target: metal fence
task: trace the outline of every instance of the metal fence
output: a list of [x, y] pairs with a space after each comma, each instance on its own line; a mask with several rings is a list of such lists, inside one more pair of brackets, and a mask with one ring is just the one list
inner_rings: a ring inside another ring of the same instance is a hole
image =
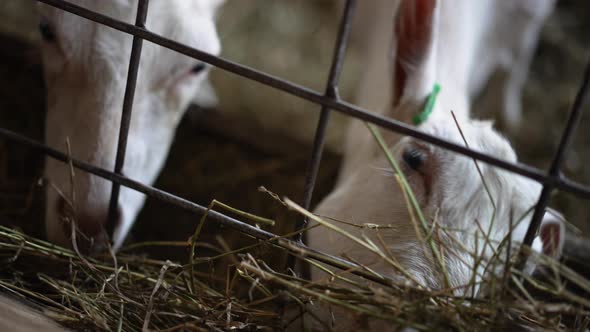
[[[151, 42], [245, 78], [301, 98], [322, 106], [307, 170], [303, 207], [309, 209], [322, 156], [327, 125], [332, 111], [339, 112], [351, 117], [372, 123], [382, 128], [410, 136], [483, 162], [529, 178], [542, 184], [543, 188], [523, 243], [530, 246], [538, 230], [552, 192], [557, 189], [590, 200], [590, 187], [570, 180], [561, 173], [564, 157], [581, 117], [581, 110], [588, 98], [590, 75], [590, 62], [585, 70], [582, 83], [573, 104], [557, 150], [550, 168], [546, 172], [522, 163], [511, 163], [419, 131], [415, 128], [399, 121], [381, 116], [340, 100], [338, 92], [338, 85], [348, 42], [356, 0], [347, 0], [339, 25], [330, 72], [324, 94], [292, 82], [198, 50], [149, 31], [144, 27], [150, 0], [139, 0], [135, 25], [129, 24], [61, 0], [35, 0], [134, 36], [133, 41], [124, 100], [115, 169], [110, 171], [73, 159], [63, 153], [16, 133], [0, 128], [0, 136], [15, 143], [24, 145], [63, 162], [71, 162], [74, 167], [112, 181], [113, 187], [108, 220], [113, 220], [121, 185], [133, 189], [152, 197], [200, 214], [206, 213], [207, 208], [169, 193], [124, 177], [121, 172], [124, 166], [126, 146], [143, 40]], [[388, 281], [366, 273], [357, 264], [309, 248], [303, 243], [301, 234], [294, 239], [288, 239], [260, 229], [218, 212], [208, 211], [209, 217], [222, 225], [232, 228], [257, 239], [269, 241], [294, 253], [304, 253], [306, 257], [343, 269], [347, 269], [381, 284]], [[302, 219], [297, 225], [297, 230], [303, 229], [308, 221]], [[112, 234], [113, 222], [108, 221], [107, 230]], [[293, 258], [288, 263], [293, 265]]]

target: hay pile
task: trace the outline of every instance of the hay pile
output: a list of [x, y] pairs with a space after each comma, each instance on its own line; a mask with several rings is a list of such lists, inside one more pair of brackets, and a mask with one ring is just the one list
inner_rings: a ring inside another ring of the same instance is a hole
[[[175, 331], [247, 331], [293, 329], [302, 329], [300, 317], [305, 317], [306, 322], [322, 330], [339, 329], [337, 321], [355, 317], [360, 321], [379, 320], [393, 327], [412, 327], [418, 330], [490, 330], [520, 327], [554, 330], [585, 330], [590, 328], [590, 281], [563, 264], [545, 256], [528, 253], [535, 263], [543, 267], [535, 278], [522, 274], [516, 253], [508, 261], [500, 254], [511, 241], [499, 243], [498, 254], [481, 259], [476, 252], [470, 254], [489, 271], [504, 271], [482, 275], [484, 296], [447, 287], [436, 290], [379, 274], [367, 266], [342, 260], [306, 248], [279, 236], [238, 249], [221, 248], [219, 255], [202, 257], [206, 245], [198, 238], [208, 215], [203, 215], [194, 233], [187, 241], [140, 243], [121, 249], [121, 253], [91, 257], [40, 240], [13, 229], [0, 226], [1, 290], [38, 307], [48, 316], [65, 326], [77, 330], [132, 331], [144, 330]], [[311, 282], [272, 267], [261, 257], [255, 257], [260, 246], [270, 246], [326, 272], [329, 278]], [[409, 275], [389, 255], [384, 244], [376, 244], [364, 237], [357, 237], [340, 228], [337, 221], [327, 221], [306, 211], [290, 200], [280, 200], [276, 194], [261, 188], [288, 209], [316, 222], [315, 227], [327, 227], [362, 246], [403, 274]], [[185, 247], [189, 253], [183, 263], [151, 259], [145, 255], [128, 253], [133, 249], [164, 246]], [[213, 200], [209, 208], [217, 206], [258, 224], [274, 225], [274, 221], [246, 213]], [[391, 162], [392, 169], [398, 170], [400, 184], [412, 200], [413, 195], [394, 159], [389, 155], [382, 139], [374, 127], [369, 127]], [[432, 249], [433, 264], [441, 263], [440, 273], [445, 273], [444, 261], [435, 247], [425, 239], [424, 246]], [[229, 265], [221, 275], [212, 267], [222, 259], [229, 259]], [[462, 286], [475, 290], [475, 277], [471, 284]], [[328, 314], [334, 309], [337, 313], [333, 315]]]
[[[2, 264], [0, 287], [5, 292], [35, 304], [47, 315], [67, 327], [77, 330], [129, 331], [148, 330], [173, 331], [235, 331], [280, 330], [300, 316], [281, 317], [279, 313], [285, 304], [290, 305], [285, 312], [308, 308], [311, 303], [326, 305], [350, 314], [381, 319], [394, 326], [411, 326], [419, 330], [464, 330], [505, 328], [518, 323], [539, 329], [560, 330], [569, 329], [584, 330], [590, 327], [590, 300], [569, 290], [571, 286], [590, 294], [590, 282], [565, 266], [544, 257], [537, 257], [546, 267], [543, 277], [534, 279], [522, 276], [517, 268], [512, 267], [507, 279], [489, 281], [504, 283], [484, 299], [456, 297], [451, 289], [435, 291], [392, 281], [366, 268], [361, 272], [378, 281], [368, 282], [350, 274], [352, 270], [342, 271], [311, 260], [305, 251], [290, 251], [331, 274], [331, 278], [314, 283], [272, 269], [261, 259], [248, 254], [249, 248], [233, 251], [241, 259], [220, 283], [211, 282], [215, 277], [198, 271], [191, 266], [210, 263], [228, 254], [211, 257], [192, 257], [192, 264], [153, 260], [148, 257], [122, 253], [116, 257], [106, 256], [96, 258], [82, 257], [71, 251], [28, 236], [16, 230], [2, 227], [0, 231], [0, 253]], [[323, 329], [329, 329], [332, 322], [318, 316], [313, 308], [305, 317]], [[237, 292], [235, 285], [238, 279], [248, 282], [247, 292]], [[292, 209], [299, 209], [294, 203], [286, 201]], [[139, 245], [168, 245], [163, 242]], [[279, 243], [283, 251], [289, 246]], [[190, 248], [191, 241], [184, 244]]]
[[[260, 330], [271, 329], [276, 323], [277, 316], [274, 312], [239, 301], [221, 289], [216, 289], [203, 282], [211, 277], [195, 271], [189, 276], [190, 267], [167, 261], [159, 261], [139, 256], [120, 254], [114, 259], [110, 257], [89, 258], [79, 256], [74, 252], [28, 236], [12, 229], [0, 227], [0, 254], [2, 261], [2, 276], [0, 286], [5, 292], [30, 301], [40, 306], [45, 314], [67, 327], [78, 330], [133, 331], [146, 330]], [[194, 264], [205, 264], [213, 259], [195, 259]]]

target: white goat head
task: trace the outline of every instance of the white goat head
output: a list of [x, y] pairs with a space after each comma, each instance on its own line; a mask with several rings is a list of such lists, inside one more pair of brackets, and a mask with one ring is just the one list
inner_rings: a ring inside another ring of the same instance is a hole
[[[112, 171], [114, 166], [124, 93], [131, 50], [132, 36], [43, 4], [39, 8], [41, 20], [42, 51], [48, 95], [48, 109], [46, 121], [46, 143], [57, 150], [66, 151], [66, 140], [70, 141], [72, 157]], [[129, 134], [125, 165], [122, 173], [133, 179], [148, 184], [152, 184], [163, 165], [177, 126], [188, 105], [199, 93], [207, 77], [208, 65], [145, 41], [141, 58]], [[78, 229], [85, 235], [77, 239], [100, 239], [104, 243], [103, 229], [107, 218], [111, 186], [110, 182], [84, 172], [75, 172], [74, 187], [70, 189], [70, 174], [67, 165], [48, 158], [46, 162], [45, 175], [51, 185], [47, 188], [46, 227], [49, 240], [62, 245], [70, 245], [70, 228], [63, 218], [73, 210]], [[216, 11], [223, 0], [151, 0], [148, 12], [147, 29], [156, 33], [214, 55], [220, 53], [220, 44], [214, 22]], [[115, 249], [121, 245], [145, 200], [145, 196], [130, 189], [122, 188], [119, 201], [118, 220], [113, 237]], [[128, 23], [134, 23], [138, 0], [71, 0], [72, 3]]]
[[[497, 270], [495, 265], [504, 260], [506, 255], [494, 256], [495, 261], [491, 261], [496, 251], [503, 252], [500, 245], [510, 233], [512, 225], [512, 238], [515, 242], [522, 241], [532, 214], [532, 209], [539, 195], [541, 186], [536, 182], [489, 165], [479, 162], [479, 171], [472, 159], [406, 136], [391, 148], [430, 228], [434, 227], [433, 233], [437, 247], [444, 248], [449, 282], [462, 293], [472, 290], [468, 286], [472, 280], [481, 281], [486, 272]], [[439, 288], [444, 286], [442, 278], [428, 251], [424, 252], [425, 244], [416, 231], [416, 225], [412, 219], [419, 223], [392, 171], [384, 154], [377, 156], [341, 182], [339, 187], [323, 201], [316, 210], [317, 214], [350, 223], [380, 225], [381, 229], [361, 229], [350, 226], [340, 225], [359, 237], [363, 234], [379, 243], [377, 235], [381, 236], [391, 253], [418, 283], [426, 287]], [[373, 256], [364, 248], [323, 228], [317, 228], [309, 232], [309, 244], [314, 248], [336, 254], [345, 254], [384, 274], [401, 275], [393, 267]], [[508, 142], [493, 129], [490, 123], [470, 120], [459, 123], [464, 135], [471, 148], [514, 163], [517, 158]], [[535, 241], [534, 248], [554, 257], [559, 256], [563, 241], [563, 224], [554, 214], [546, 213], [540, 235]], [[420, 127], [422, 131], [462, 145], [464, 141], [452, 119], [448, 121], [428, 122]], [[474, 252], [486, 259], [477, 265], [477, 274], [473, 280]]]
[[[541, 188], [538, 183], [480, 162], [481, 175], [472, 159], [410, 138], [399, 139], [399, 135], [388, 133], [385, 138], [401, 167], [424, 215], [436, 247], [443, 248], [449, 283], [461, 294], [478, 290], [477, 283], [494, 267], [490, 264], [494, 256], [504, 260], [502, 241], [511, 234], [514, 242], [522, 241], [532, 214], [531, 209], [538, 198]], [[458, 144], [468, 143], [471, 148], [516, 163], [516, 156], [508, 141], [492, 129], [492, 123], [470, 120], [470, 106], [473, 93], [469, 83], [489, 77], [490, 70], [482, 78], [481, 70], [474, 71], [480, 50], [475, 40], [490, 33], [489, 13], [482, 9], [490, 9], [488, 1], [450, 0], [402, 0], [397, 12], [395, 45], [393, 106], [387, 115], [409, 122], [421, 111], [435, 83], [441, 83], [442, 89], [430, 118], [418, 127], [422, 131]], [[362, 233], [377, 244], [382, 239], [389, 251], [416, 282], [426, 287], [439, 288], [446, 286], [432, 254], [424, 251], [425, 245], [415, 227], [404, 193], [393, 176], [383, 152], [374, 143], [369, 152], [348, 150], [350, 154], [360, 153], [367, 158], [349, 165], [346, 173], [342, 174], [336, 189], [317, 207], [316, 214], [351, 223], [387, 226], [379, 229], [361, 229], [351, 226], [340, 226], [362, 238]], [[400, 271], [370, 253], [364, 248], [322, 227], [309, 231], [309, 246], [335, 254], [345, 254], [381, 273], [401, 276]], [[559, 256], [563, 243], [563, 221], [551, 213], [546, 213], [540, 233], [532, 247], [554, 257]], [[476, 263], [474, 254], [484, 257], [484, 263]], [[458, 126], [449, 113], [455, 110]], [[353, 125], [349, 135], [358, 133]], [[314, 270], [314, 279], [322, 273]], [[355, 136], [348, 136], [349, 141], [354, 141]], [[465, 141], [458, 128], [462, 130]]]

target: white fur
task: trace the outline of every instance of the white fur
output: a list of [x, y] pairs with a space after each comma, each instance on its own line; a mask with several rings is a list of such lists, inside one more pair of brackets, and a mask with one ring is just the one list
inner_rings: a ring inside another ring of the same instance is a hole
[[[471, 120], [470, 105], [477, 90], [481, 88], [493, 70], [501, 66], [526, 74], [527, 68], [514, 68], [528, 63], [537, 36], [530, 31], [536, 32], [554, 1], [522, 2], [454, 0], [440, 0], [434, 16], [430, 43], [416, 58], [401, 59], [408, 74], [402, 94], [392, 107], [384, 107], [384, 114], [407, 122], [420, 111], [435, 82], [443, 86], [432, 116], [418, 129], [461, 145], [465, 143], [449, 111], [454, 111], [470, 148], [516, 163], [516, 155], [508, 142], [492, 128], [491, 123]], [[472, 159], [410, 138], [400, 139], [399, 135], [384, 132], [384, 136], [408, 180], [428, 223], [437, 225], [437, 243], [445, 248], [445, 258], [451, 287], [457, 287], [455, 293], [467, 295], [478, 292], [479, 286], [469, 287], [473, 276], [478, 283], [491, 271], [499, 271], [483, 262], [476, 265], [472, 252], [490, 260], [502, 241], [510, 232], [510, 225], [514, 227], [513, 242], [521, 241], [528, 227], [532, 213], [527, 213], [537, 200], [541, 189], [538, 183], [480, 162], [481, 176]], [[336, 189], [317, 207], [316, 214], [356, 224], [391, 225], [391, 229], [370, 230], [339, 224], [344, 229], [359, 236], [363, 235], [379, 244], [378, 232], [391, 253], [410, 274], [420, 286], [437, 289], [445, 286], [438, 268], [418, 239], [403, 193], [391, 172], [382, 171], [390, 167], [383, 153], [371, 139], [358, 145], [349, 142], [368, 137], [366, 127], [353, 125], [348, 135], [349, 148], [345, 157], [345, 163]], [[322, 227], [309, 231], [309, 243], [311, 247], [337, 255], [345, 255], [381, 273], [397, 276], [401, 274], [384, 261], [373, 256], [365, 249]], [[427, 157], [420, 171], [413, 170], [401, 158], [406, 149], [418, 150]], [[520, 86], [515, 86], [508, 81], [506, 94], [520, 97]], [[523, 15], [531, 19], [523, 23], [510, 20]], [[544, 10], [543, 14], [523, 13], [523, 9]], [[314, 280], [326, 275], [320, 271], [312, 270]], [[525, 55], [513, 51], [525, 48]], [[542, 251], [537, 238], [535, 248]], [[394, 58], [400, 50], [395, 50]]]
[[[46, 143], [52, 147], [64, 151], [69, 137], [73, 157], [100, 167], [112, 170], [114, 166], [124, 93], [131, 49], [132, 36], [45, 5], [39, 5], [40, 16], [49, 22], [57, 37], [57, 42], [43, 42], [42, 49], [48, 93], [48, 112], [46, 122]], [[197, 95], [208, 73], [190, 74], [190, 70], [198, 61], [144, 41], [130, 127], [125, 165], [123, 171], [126, 176], [147, 184], [152, 184], [162, 167], [174, 136], [175, 130], [189, 103]], [[148, 12], [147, 28], [151, 31], [214, 55], [220, 53], [220, 44], [214, 22], [215, 12], [223, 0], [151, 0]], [[94, 229], [106, 221], [111, 185], [109, 181], [78, 171], [75, 175], [75, 209], [80, 227]], [[121, 222], [114, 235], [114, 247], [118, 248], [123, 242], [145, 200], [145, 196], [127, 188], [122, 188], [119, 202], [122, 210]], [[71, 0], [75, 4], [129, 23], [135, 22], [137, 0]], [[47, 191], [46, 224], [49, 241], [69, 245], [57, 206], [58, 194], [50, 186]], [[69, 172], [66, 165], [48, 158], [45, 171], [46, 178], [70, 198]]]
[[[448, 230], [448, 237], [441, 232], [441, 243], [452, 253], [447, 257], [449, 266], [448, 271], [453, 287], [467, 286], [471, 280], [474, 263], [470, 253], [479, 252], [489, 257], [493, 255], [490, 247], [483, 250], [486, 237], [490, 239], [495, 249], [509, 232], [511, 218], [514, 224], [513, 240], [522, 241], [532, 213], [527, 213], [537, 200], [541, 187], [538, 183], [480, 162], [481, 177], [472, 159], [410, 138], [404, 138], [391, 148], [412, 189], [429, 224], [437, 224], [440, 229]], [[377, 233], [383, 238], [394, 255], [424, 287], [443, 288], [442, 281], [418, 240], [404, 196], [392, 173], [383, 170], [390, 167], [383, 154], [369, 161], [341, 183], [315, 210], [318, 215], [357, 224], [392, 225], [392, 229], [372, 230], [337, 224], [358, 236], [362, 233], [378, 244]], [[469, 120], [460, 124], [470, 147], [514, 163], [517, 158], [508, 142], [493, 130], [490, 123]], [[311, 247], [335, 254], [345, 254], [361, 262], [376, 261], [371, 267], [378, 271], [399, 274], [384, 262], [368, 257], [365, 249], [323, 228], [317, 228], [309, 232], [309, 243]], [[454, 122], [441, 120], [436, 122], [429, 122], [422, 127], [423, 131], [459, 144], [464, 143]], [[424, 169], [418, 172], [406, 165], [400, 155], [407, 149], [418, 149], [427, 156]], [[480, 264], [477, 269], [483, 275], [486, 264]], [[469, 287], [459, 289], [461, 294], [471, 292]], [[484, 187], [484, 179], [490, 191], [489, 197]], [[517, 225], [517, 220], [526, 215], [525, 219]], [[482, 275], [477, 275], [475, 281], [481, 281]], [[492, 199], [496, 206], [495, 217], [493, 208]]]

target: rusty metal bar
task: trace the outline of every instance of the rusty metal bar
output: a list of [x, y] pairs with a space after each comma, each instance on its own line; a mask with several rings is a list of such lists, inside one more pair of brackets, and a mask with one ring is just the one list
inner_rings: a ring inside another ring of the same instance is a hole
[[[124, 98], [123, 105], [115, 164], [114, 173], [121, 175], [124, 164], [130, 124], [137, 81], [143, 43], [143, 38], [134, 35], [133, 39]], [[118, 217], [117, 218], [118, 203], [120, 191], [120, 184], [113, 182], [109, 207], [107, 223], [105, 227], [108, 235], [112, 237], [116, 226]], [[145, 26], [149, 4], [149, 0], [139, 0], [138, 5], [135, 26], [141, 29], [145, 29]]]
[[369, 122], [386, 129], [397, 132], [403, 135], [411, 136], [423, 141], [477, 160], [529, 178], [543, 184], [551, 184], [556, 188], [586, 199], [590, 198], [590, 187], [585, 185], [565, 180], [557, 176], [547, 176], [542, 170], [520, 163], [513, 163], [505, 161], [425, 133], [418, 131], [413, 127], [402, 122], [373, 113], [351, 104], [329, 98], [315, 91], [274, 76], [198, 50], [127, 23], [122, 22], [101, 14], [96, 13], [62, 0], [36, 0], [110, 27], [142, 38], [151, 42], [212, 65], [227, 71], [277, 89], [358, 119]]

